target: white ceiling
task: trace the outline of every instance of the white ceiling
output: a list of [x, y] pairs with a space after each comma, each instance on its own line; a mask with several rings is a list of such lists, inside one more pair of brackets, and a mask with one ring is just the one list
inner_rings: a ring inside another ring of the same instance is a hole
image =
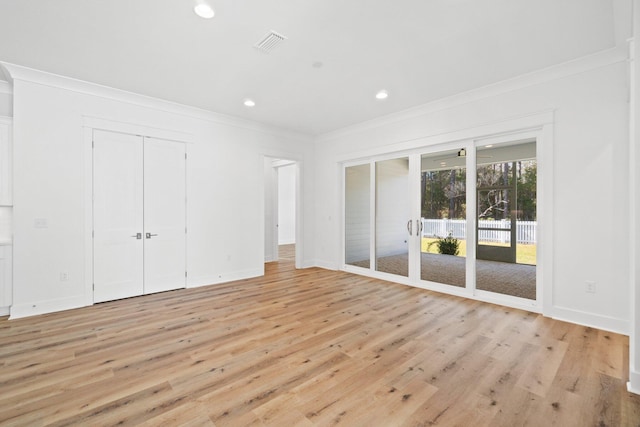
[[[630, 0], [209, 0], [217, 14], [207, 21], [193, 14], [193, 0], [0, 0], [0, 60], [218, 112], [238, 116], [292, 130], [317, 135], [610, 48], [623, 41], [630, 33]], [[268, 55], [252, 46], [271, 29], [289, 38]], [[373, 95], [382, 88], [391, 94], [386, 101], [376, 100]], [[248, 96], [258, 104], [250, 110], [241, 103]], [[322, 62], [322, 68], [313, 67], [314, 62]]]

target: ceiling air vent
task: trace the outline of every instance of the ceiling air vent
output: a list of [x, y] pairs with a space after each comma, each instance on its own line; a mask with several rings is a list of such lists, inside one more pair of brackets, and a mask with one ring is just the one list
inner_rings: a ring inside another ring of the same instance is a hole
[[285, 40], [287, 39], [286, 37], [272, 30], [271, 30], [256, 43], [254, 47], [262, 52], [269, 53], [279, 45]]

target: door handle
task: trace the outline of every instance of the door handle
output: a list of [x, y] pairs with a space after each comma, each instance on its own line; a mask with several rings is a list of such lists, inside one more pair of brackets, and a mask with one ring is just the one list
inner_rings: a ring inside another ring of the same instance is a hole
[[137, 234], [130, 236], [135, 238], [138, 239], [142, 239], [142, 233], [135, 233]]
[[418, 219], [417, 222], [418, 226], [417, 235], [420, 236], [423, 230], [423, 227], [424, 225], [421, 220], [422, 219]]
[[156, 235], [158, 234], [146, 233], [146, 238], [149, 239], [154, 236], [158, 236]]
[[410, 219], [407, 224], [407, 229], [410, 236], [412, 235], [412, 220]]

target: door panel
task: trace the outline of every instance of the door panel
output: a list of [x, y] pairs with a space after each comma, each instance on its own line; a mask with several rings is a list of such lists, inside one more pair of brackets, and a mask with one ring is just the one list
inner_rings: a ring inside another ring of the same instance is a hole
[[142, 176], [143, 154], [142, 138], [136, 136], [95, 130], [94, 135], [93, 170], [94, 200], [93, 204], [94, 226], [94, 302], [119, 299], [142, 294], [143, 290], [143, 182]]
[[536, 301], [537, 295], [535, 256], [536, 244], [535, 235], [525, 235], [524, 225], [536, 227], [536, 201], [535, 188], [537, 177], [535, 142], [523, 142], [519, 143], [507, 143], [495, 146], [489, 144], [477, 148], [476, 181], [477, 185], [476, 262], [476, 289]]
[[409, 241], [412, 234], [417, 231], [415, 221], [411, 220], [409, 189], [409, 157], [394, 159], [376, 162], [376, 220], [375, 224], [376, 256], [375, 270], [407, 277], [409, 273]]
[[464, 288], [466, 284], [466, 246], [467, 242], [466, 227], [466, 157], [458, 155], [458, 149], [435, 152], [421, 155], [420, 164], [421, 183], [420, 192], [420, 214], [422, 223], [420, 249], [420, 280], [438, 283]]
[[369, 163], [345, 168], [345, 263], [365, 268], [370, 268], [370, 244], [371, 240], [370, 219], [370, 205], [371, 193], [370, 186], [371, 176]]
[[144, 207], [145, 245], [144, 267], [145, 275], [144, 293], [147, 294], [185, 287], [186, 256], [185, 179], [185, 146], [181, 143], [157, 139], [145, 138], [144, 151]]

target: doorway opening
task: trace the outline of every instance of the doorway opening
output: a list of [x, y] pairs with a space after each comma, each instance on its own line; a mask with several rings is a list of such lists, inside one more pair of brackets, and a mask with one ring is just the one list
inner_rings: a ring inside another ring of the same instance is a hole
[[289, 262], [293, 264], [296, 262], [296, 250], [298, 222], [297, 218], [298, 192], [298, 179], [299, 173], [298, 162], [288, 159], [265, 157], [265, 262]]

